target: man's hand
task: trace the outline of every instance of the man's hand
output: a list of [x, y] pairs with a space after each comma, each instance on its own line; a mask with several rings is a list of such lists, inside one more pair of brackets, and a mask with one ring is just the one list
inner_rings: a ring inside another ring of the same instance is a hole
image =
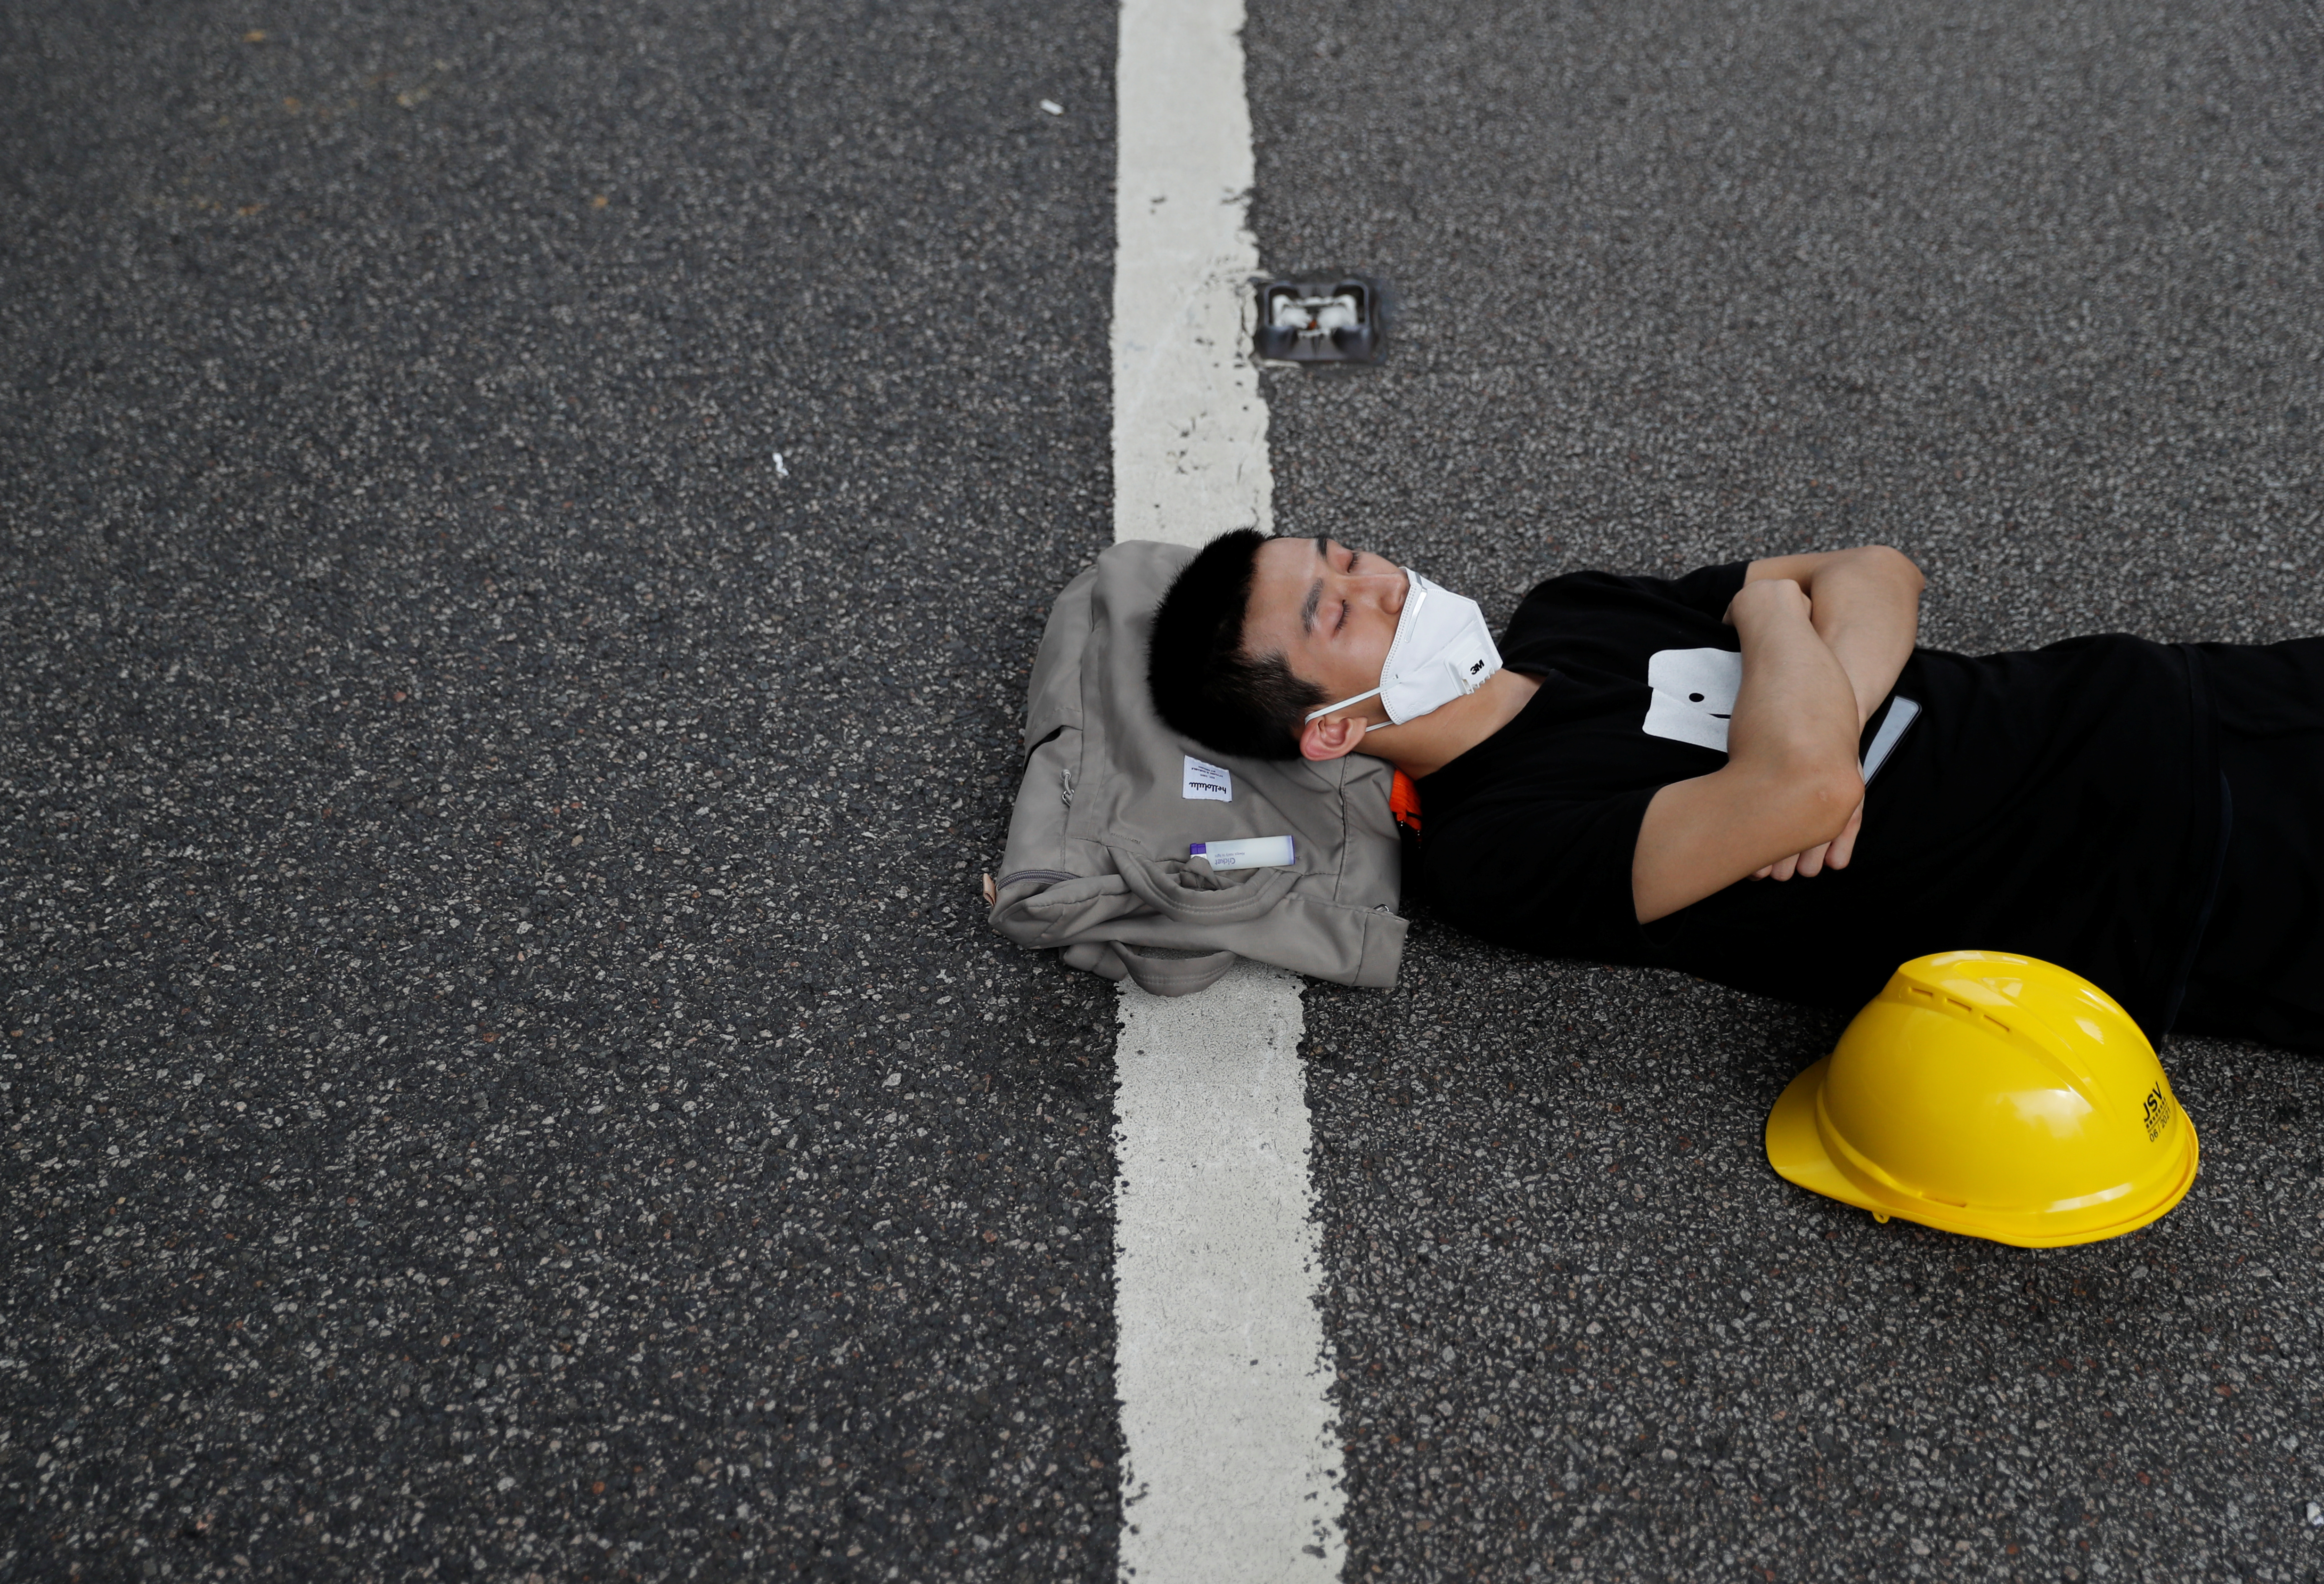
[[1852, 857], [1853, 846], [1861, 824], [1864, 806], [1860, 798], [1844, 828], [1835, 839], [1755, 870], [1750, 879], [1786, 880], [1795, 873], [1804, 877], [1813, 877], [1825, 868], [1845, 869]]

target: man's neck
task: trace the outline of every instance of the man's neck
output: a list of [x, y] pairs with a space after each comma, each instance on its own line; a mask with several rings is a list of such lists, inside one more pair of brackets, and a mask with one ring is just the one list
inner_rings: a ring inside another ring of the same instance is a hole
[[[1540, 685], [1535, 677], [1503, 668], [1473, 692], [1401, 725], [1383, 725], [1367, 733], [1361, 751], [1388, 760], [1415, 779], [1432, 774], [1498, 732], [1526, 706]], [[1386, 720], [1384, 709], [1377, 718]]]

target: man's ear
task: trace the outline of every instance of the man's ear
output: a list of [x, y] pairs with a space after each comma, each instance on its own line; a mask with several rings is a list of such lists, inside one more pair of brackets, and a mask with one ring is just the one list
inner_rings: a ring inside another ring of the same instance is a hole
[[1299, 743], [1302, 757], [1312, 761], [1327, 761], [1344, 757], [1360, 748], [1366, 737], [1367, 723], [1359, 716], [1343, 713], [1305, 723]]

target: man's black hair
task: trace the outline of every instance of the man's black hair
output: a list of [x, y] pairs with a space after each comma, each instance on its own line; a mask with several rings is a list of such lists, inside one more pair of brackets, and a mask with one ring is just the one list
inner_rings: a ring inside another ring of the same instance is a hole
[[1276, 760], [1296, 758], [1305, 714], [1326, 701], [1322, 689], [1296, 677], [1280, 654], [1253, 658], [1244, 654], [1244, 626], [1259, 549], [1268, 537], [1248, 528], [1210, 540], [1172, 584], [1157, 612], [1148, 654], [1148, 686], [1157, 712], [1177, 732], [1222, 754]]

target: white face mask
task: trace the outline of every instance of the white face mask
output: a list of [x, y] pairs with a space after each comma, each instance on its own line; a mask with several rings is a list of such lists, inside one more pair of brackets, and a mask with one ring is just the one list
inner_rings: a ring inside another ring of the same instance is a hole
[[1472, 692], [1501, 668], [1502, 661], [1478, 603], [1453, 594], [1406, 568], [1409, 587], [1383, 668], [1379, 686], [1312, 713], [1306, 719], [1309, 723], [1378, 695], [1381, 698], [1390, 721], [1367, 723], [1367, 732], [1384, 724], [1401, 724]]

